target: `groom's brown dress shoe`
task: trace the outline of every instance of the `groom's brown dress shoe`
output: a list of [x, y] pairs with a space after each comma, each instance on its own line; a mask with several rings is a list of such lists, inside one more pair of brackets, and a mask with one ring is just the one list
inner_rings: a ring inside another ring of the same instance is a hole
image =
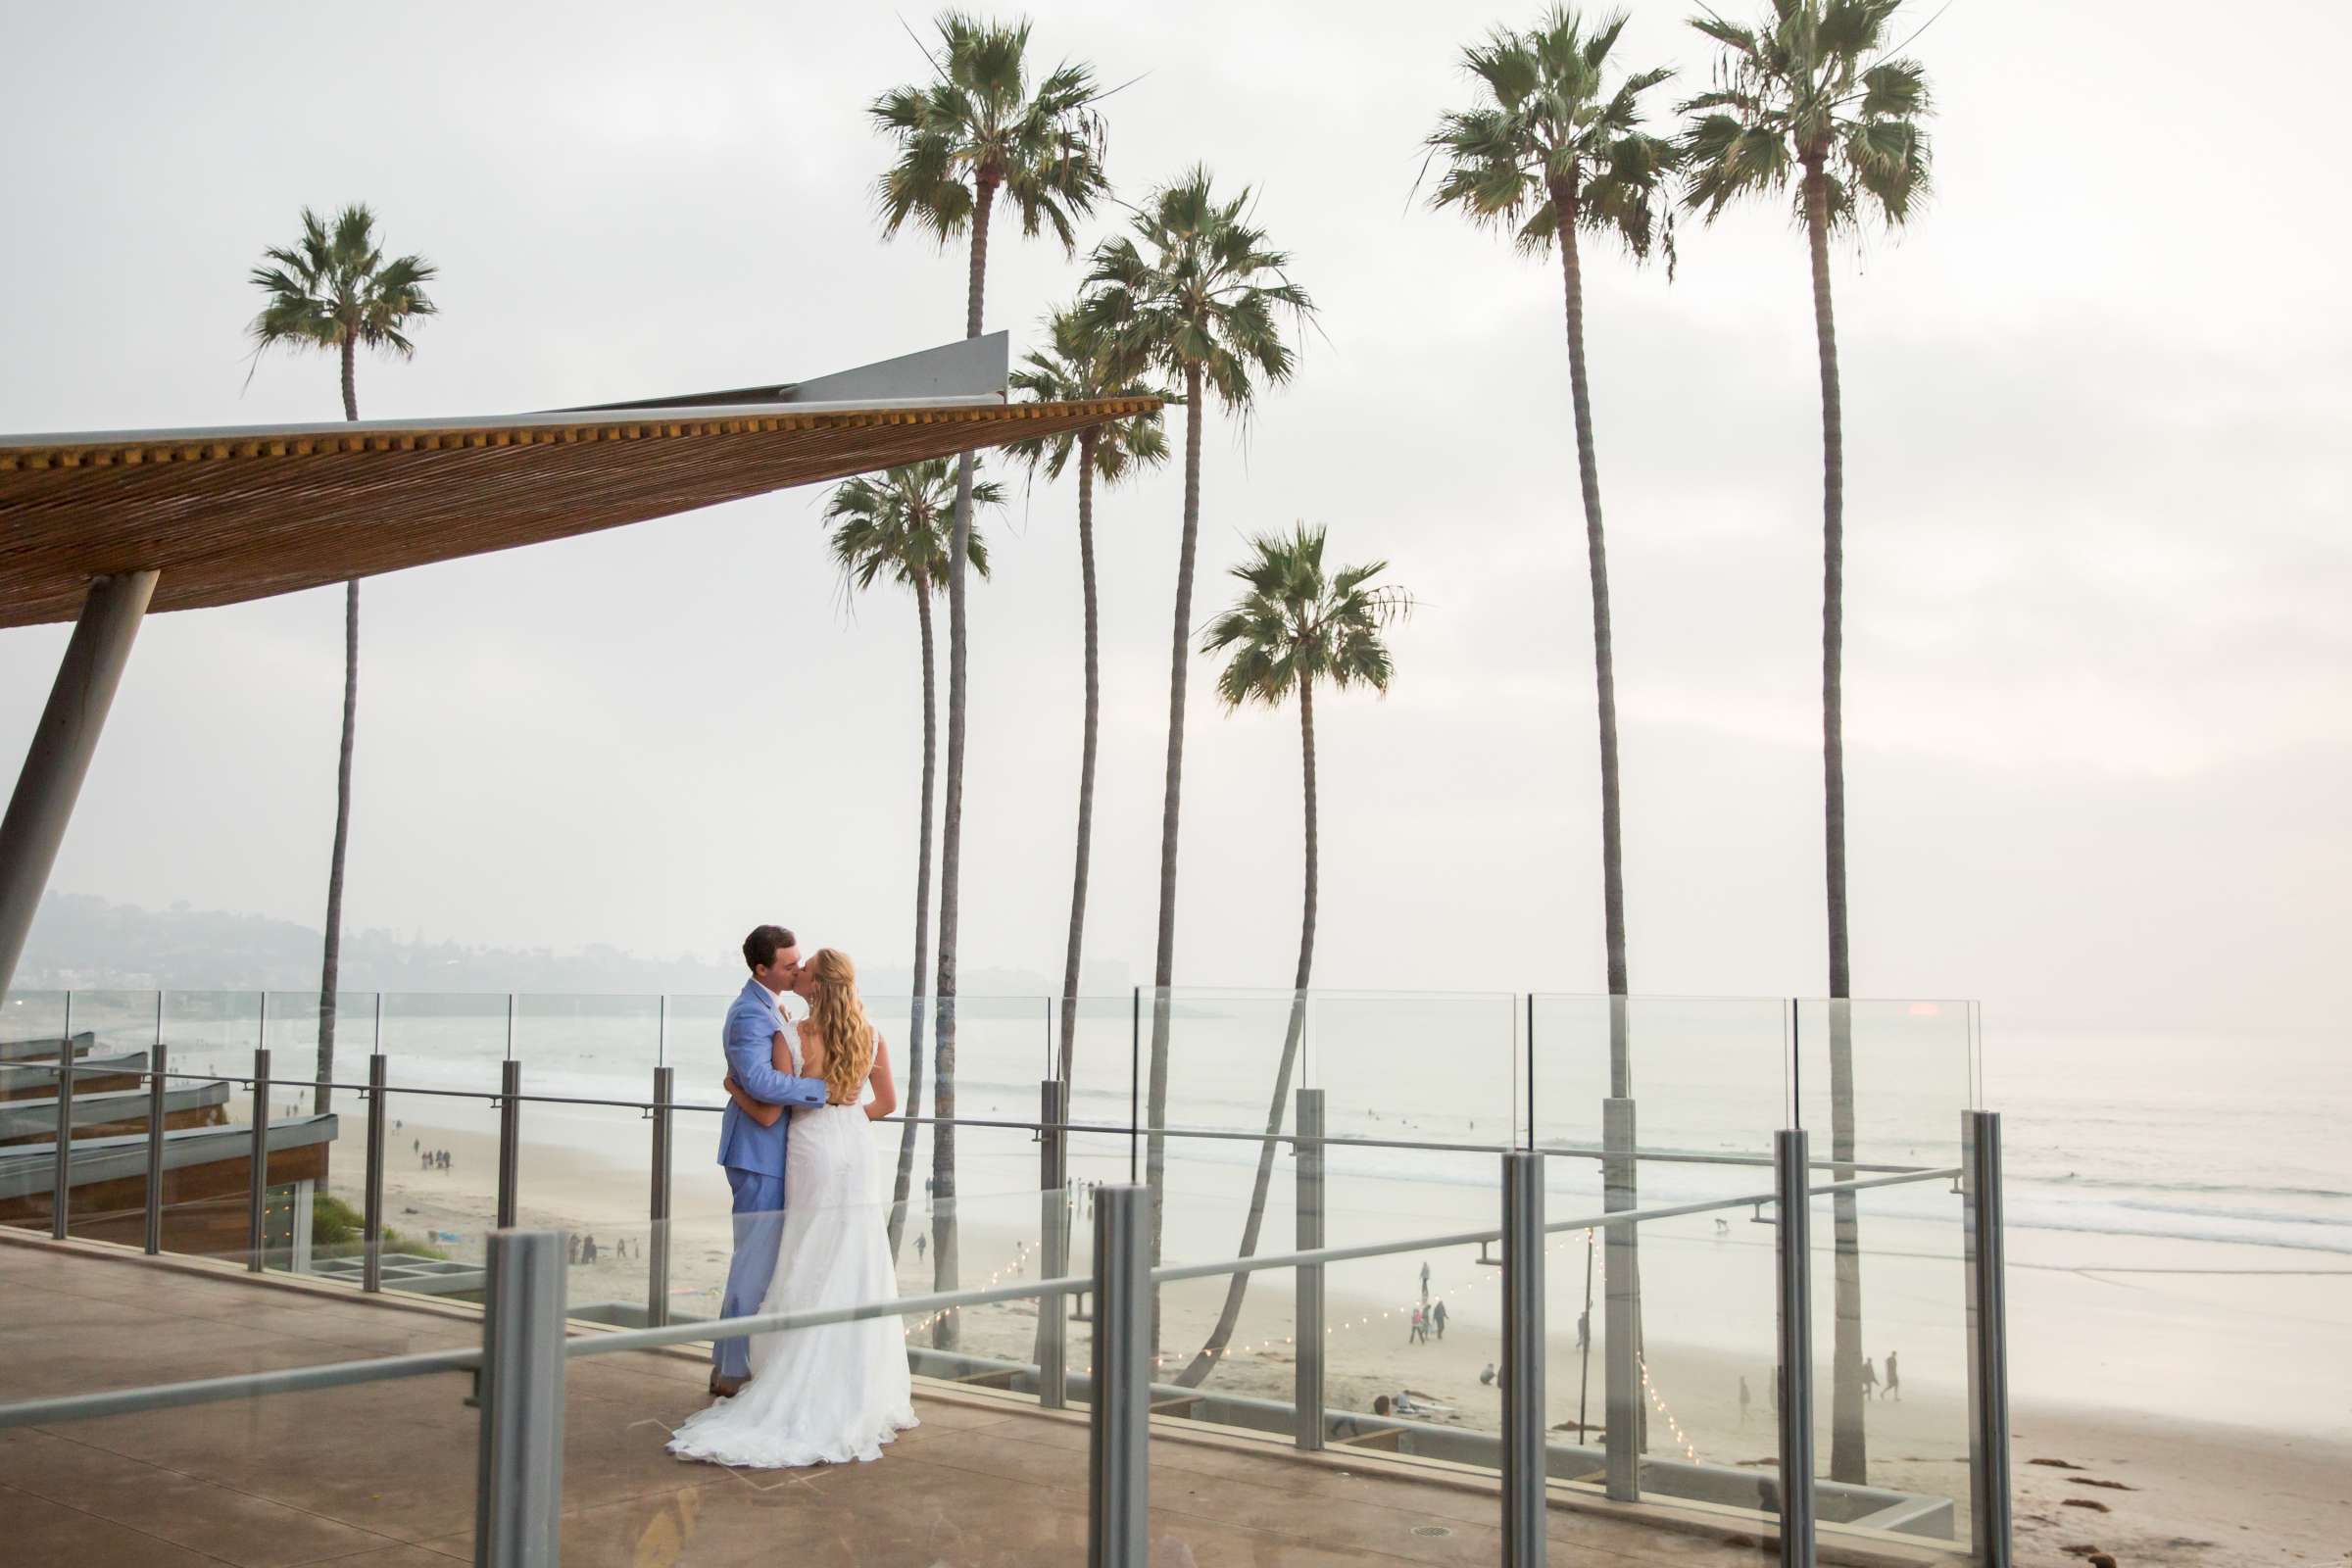
[[741, 1391], [748, 1379], [728, 1379], [713, 1374], [709, 1383], [709, 1393], [713, 1399], [732, 1397]]

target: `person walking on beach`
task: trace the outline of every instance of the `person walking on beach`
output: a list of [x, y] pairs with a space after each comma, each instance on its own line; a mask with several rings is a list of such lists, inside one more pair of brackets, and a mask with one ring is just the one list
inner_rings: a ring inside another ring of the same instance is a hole
[[1739, 1379], [1738, 1401], [1740, 1426], [1744, 1429], [1748, 1421], [1751, 1399], [1749, 1387], [1746, 1379], [1742, 1373]]
[[1890, 1349], [1886, 1356], [1886, 1360], [1884, 1396], [1896, 1402], [1900, 1402], [1900, 1386], [1896, 1352]]
[[1447, 1315], [1446, 1308], [1441, 1298], [1431, 1310], [1431, 1320], [1437, 1340], [1444, 1341]]
[[1590, 1311], [1589, 1307], [1580, 1313], [1577, 1332], [1577, 1348], [1580, 1353], [1587, 1350], [1591, 1343], [1591, 1332]]
[[1429, 1263], [1425, 1260], [1421, 1265], [1419, 1274], [1421, 1299], [1424, 1304], [1429, 1300], [1431, 1270]]
[[1875, 1398], [1879, 1380], [1871, 1359], [1865, 1356], [1862, 1364], [1861, 1381], [1865, 1400]]

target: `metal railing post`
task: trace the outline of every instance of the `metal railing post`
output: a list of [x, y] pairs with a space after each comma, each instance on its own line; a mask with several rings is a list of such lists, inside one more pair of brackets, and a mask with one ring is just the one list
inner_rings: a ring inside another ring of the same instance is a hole
[[1808, 1138], [1803, 1130], [1782, 1130], [1775, 1137], [1778, 1363], [1775, 1374], [1778, 1396], [1779, 1507], [1780, 1562], [1787, 1568], [1811, 1568], [1816, 1559], [1816, 1522], [1813, 1361], [1810, 1282], [1810, 1220]]
[[380, 1050], [370, 1054], [368, 1065], [368, 1116], [365, 1152], [363, 1238], [363, 1291], [373, 1294], [382, 1291], [382, 1256], [385, 1162], [389, 1121], [387, 1102], [388, 1058]]
[[252, 1143], [249, 1156], [248, 1271], [260, 1273], [265, 1269], [265, 1206], [268, 1182], [268, 1135], [270, 1123], [270, 1052], [265, 1047], [255, 1050], [252, 1072]]
[[1514, 1151], [1503, 1154], [1502, 1226], [1502, 1561], [1506, 1568], [1542, 1568], [1546, 1559], [1547, 1464], [1545, 1392], [1545, 1312], [1544, 1156], [1532, 1151]]
[[478, 1449], [475, 1559], [478, 1568], [556, 1568], [558, 1553], [564, 1404], [564, 1240], [562, 1233], [501, 1231], [488, 1238]]
[[649, 1200], [650, 1237], [646, 1254], [648, 1262], [647, 1305], [649, 1326], [660, 1327], [668, 1322], [672, 1167], [673, 1163], [671, 1106], [674, 1096], [674, 1068], [665, 1064], [655, 1067], [652, 1117], [651, 1188]]
[[1096, 1295], [1090, 1446], [1090, 1508], [1089, 1568], [1146, 1568], [1148, 1559], [1149, 1348], [1152, 1308], [1149, 1189], [1126, 1184], [1095, 1188], [1094, 1278]]
[[165, 1162], [166, 1106], [168, 1063], [166, 1050], [159, 1040], [151, 1049], [146, 1179], [144, 1209], [144, 1251], [149, 1255], [159, 1255], [162, 1250], [162, 1228]]
[[1969, 1348], [1970, 1461], [1973, 1555], [1984, 1568], [2009, 1568], [2013, 1549], [2010, 1436], [2006, 1354], [2005, 1261], [2001, 1119], [1997, 1112], [1972, 1110], [1963, 1113], [1964, 1248]]
[[[1607, 1496], [1618, 1501], [1639, 1500], [1642, 1394], [1639, 1352], [1638, 1226], [1630, 1223], [1609, 1225], [1605, 1239], [1604, 1318], [1606, 1341], [1604, 1363], [1604, 1440]], [[1632, 1099], [1611, 1098], [1603, 1100], [1603, 1209], [1611, 1212], [1635, 1209], [1638, 1199], [1636, 1167], [1636, 1106]]]
[[502, 1062], [502, 1087], [499, 1110], [498, 1181], [496, 1206], [496, 1226], [501, 1229], [512, 1229], [515, 1223], [515, 1203], [518, 1182], [520, 1063], [511, 1056]]
[[[1058, 1278], [1067, 1272], [1069, 1210], [1068, 1198], [1066, 1088], [1057, 1078], [1041, 1079], [1040, 1129], [1041, 1278]], [[1056, 1295], [1040, 1298], [1038, 1342], [1039, 1395], [1042, 1407], [1058, 1409], [1066, 1405], [1067, 1384], [1066, 1301]]]
[[60, 1044], [56, 1083], [55, 1141], [52, 1202], [52, 1240], [62, 1240], [69, 1236], [71, 1198], [72, 1102], [75, 1074], [73, 1043], [70, 1035]]
[[[1325, 1317], [1325, 1272], [1321, 1264], [1304, 1264], [1297, 1270], [1295, 1324], [1295, 1442], [1301, 1450], [1323, 1450], [1326, 1439], [1324, 1354]], [[1325, 1091], [1303, 1087], [1297, 1091], [1298, 1141], [1295, 1146], [1296, 1249], [1304, 1252], [1325, 1246], [1325, 1205], [1324, 1175]]]

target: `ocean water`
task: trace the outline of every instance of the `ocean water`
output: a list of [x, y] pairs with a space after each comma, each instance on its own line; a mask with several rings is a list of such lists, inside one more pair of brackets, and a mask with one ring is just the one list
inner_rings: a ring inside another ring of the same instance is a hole
[[[2352, 1251], [2352, 1031], [2210, 1035], [2038, 1030], [1984, 1024], [1965, 1003], [1854, 1004], [1853, 1048], [1858, 1158], [1890, 1165], [1956, 1165], [1963, 1109], [2003, 1112], [2012, 1232], [2260, 1247], [2327, 1260]], [[1591, 998], [1315, 994], [1306, 1011], [1292, 1086], [1322, 1089], [1332, 1134], [1443, 1145], [1595, 1149], [1609, 1075], [1606, 1002]], [[491, 1094], [508, 1054], [521, 1060], [525, 1094], [644, 1100], [657, 1064], [674, 1067], [680, 1100], [721, 1103], [716, 1038], [727, 997], [521, 997], [446, 996], [346, 998], [340, 1016], [339, 1081], [364, 1080], [366, 1054], [381, 1044], [397, 1085]], [[1628, 1022], [1630, 1068], [1642, 1146], [1715, 1158], [1765, 1160], [1774, 1130], [1799, 1119], [1825, 1156], [1830, 1126], [1826, 1018], [1768, 999], [1637, 999]], [[1287, 994], [1183, 993], [1170, 1009], [1169, 1127], [1241, 1134], [1264, 1128], [1292, 1009]], [[959, 1004], [958, 1114], [1031, 1120], [1054, 1055], [1055, 1010], [1045, 998], [964, 998]], [[1483, 1151], [1335, 1150], [1330, 1160], [1336, 1204], [1397, 1212], [1470, 1205], [1495, 1189], [1495, 1159]], [[1124, 1127], [1141, 1108], [1138, 1083], [1152, 1029], [1150, 1002], [1120, 995], [1084, 1001], [1074, 1051], [1073, 1120]], [[167, 994], [164, 1031], [177, 1070], [245, 1074], [265, 1030], [254, 994]], [[1642, 1201], [1675, 1202], [1752, 1192], [1770, 1183], [1761, 1166], [1644, 1163]], [[97, 1031], [102, 1049], [139, 1050], [156, 1036], [156, 995], [77, 992], [73, 1028]], [[1255, 1143], [1171, 1138], [1170, 1168], [1195, 1172], [1205, 1203], [1255, 1165]], [[1021, 1187], [1035, 1168], [1029, 1136], [966, 1131], [970, 1190]], [[267, 1033], [281, 1079], [309, 1073], [316, 1054], [315, 1000], [270, 998]], [[1076, 1139], [1078, 1164], [1098, 1180], [1119, 1177], [1132, 1139], [1104, 1134]], [[10, 1035], [63, 1022], [56, 993], [9, 999]], [[1596, 1161], [1553, 1160], [1560, 1200], [1598, 1196]], [[1897, 1189], [1873, 1200], [1926, 1218], [1946, 1207], [1928, 1187]], [[907, 1004], [873, 1002], [885, 1036], [907, 1038]], [[1429, 1190], [1430, 1202], [1400, 1200], [1390, 1188]]]

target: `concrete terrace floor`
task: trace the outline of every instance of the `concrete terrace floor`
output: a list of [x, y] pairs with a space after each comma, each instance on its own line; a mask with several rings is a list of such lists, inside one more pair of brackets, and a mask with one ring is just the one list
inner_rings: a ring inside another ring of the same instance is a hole
[[[478, 1413], [463, 1404], [468, 1380], [447, 1375], [0, 1432], [0, 1560], [19, 1568], [64, 1565], [432, 1568], [471, 1559]], [[662, 1448], [668, 1429], [704, 1402], [705, 1366], [681, 1354], [640, 1353], [573, 1361], [568, 1368], [562, 1551], [566, 1568], [685, 1564], [1082, 1564], [1086, 1557], [1087, 1489], [1085, 1417], [917, 1380], [919, 1425], [875, 1463], [787, 1472], [738, 1472], [672, 1460]], [[477, 1344], [480, 1320], [468, 1309], [248, 1275], [235, 1269], [0, 1231], [0, 1402]], [[1309, 1568], [1369, 1563], [1494, 1565], [1500, 1557], [1496, 1493], [1490, 1477], [1435, 1475], [1374, 1456], [1299, 1456], [1278, 1445], [1155, 1424], [1151, 1470], [1152, 1561], [1164, 1568]], [[1611, 1568], [1637, 1563], [1753, 1568], [1753, 1538], [1671, 1531], [1554, 1507], [1554, 1560]]]

